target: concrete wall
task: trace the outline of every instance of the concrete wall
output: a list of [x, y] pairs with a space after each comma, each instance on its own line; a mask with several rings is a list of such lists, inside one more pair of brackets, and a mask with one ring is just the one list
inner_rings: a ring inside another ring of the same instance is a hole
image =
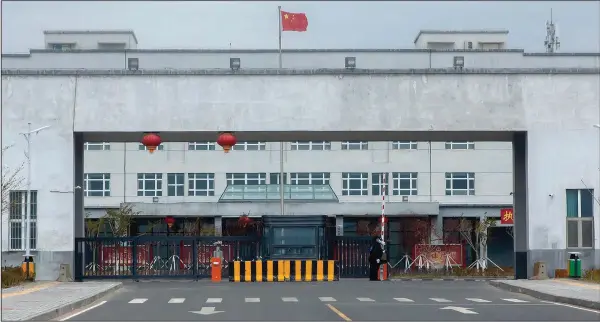
[[[465, 68], [587, 68], [600, 67], [600, 53], [582, 54], [575, 53], [547, 54], [529, 54], [519, 50], [473, 51], [453, 51], [412, 50], [297, 50], [283, 51], [282, 60], [284, 68], [295, 69], [330, 68], [345, 68], [345, 57], [356, 57], [357, 68], [370, 69], [396, 69], [453, 68], [453, 56], [464, 56]], [[278, 68], [278, 52], [274, 50], [238, 50], [234, 51], [216, 50], [140, 50], [118, 51], [97, 51], [93, 50], [69, 52], [56, 52], [44, 50], [31, 50], [30, 55], [2, 55], [2, 67], [14, 69], [126, 69], [128, 58], [139, 58], [139, 69], [183, 69], [230, 68], [230, 58], [236, 57], [241, 59], [241, 69]]]
[[418, 48], [427, 48], [429, 42], [438, 43], [454, 43], [454, 49], [468, 49], [464, 44], [469, 41], [473, 43], [473, 49], [479, 48], [479, 43], [500, 43], [503, 47], [499, 49], [503, 49], [508, 39], [508, 32], [480, 32], [476, 33], [460, 32], [457, 33], [449, 32], [436, 33], [420, 32], [415, 42], [415, 46]]
[[[528, 212], [530, 260], [545, 259], [551, 269], [562, 264], [561, 254], [565, 254], [565, 211], [564, 188], [583, 188], [581, 178], [599, 194], [598, 168], [600, 148], [599, 133], [592, 125], [600, 122], [600, 80], [597, 74], [549, 74], [371, 75], [344, 75], [342, 71], [328, 75], [318, 75], [296, 70], [297, 75], [245, 75], [169, 76], [149, 75], [127, 76], [34, 76], [2, 75], [3, 142], [17, 144], [2, 159], [11, 167], [21, 162], [24, 140], [17, 134], [26, 129], [25, 119], [35, 126], [52, 125], [45, 133], [34, 138], [33, 189], [39, 190], [39, 245], [40, 279], [54, 279], [58, 262], [66, 262], [72, 251], [73, 229], [73, 131], [82, 131], [94, 138], [135, 138], [145, 131], [162, 131], [167, 140], [178, 138], [184, 141], [205, 140], [221, 130], [239, 131], [241, 137], [277, 137], [287, 140], [303, 140], [315, 133], [325, 140], [338, 140], [340, 136], [362, 135], [369, 140], [403, 140], [419, 134], [421, 140], [434, 140], [442, 134], [448, 140], [462, 140], [461, 131], [468, 131], [475, 141], [486, 131], [496, 131], [496, 138], [509, 131], [527, 130]], [[599, 208], [595, 206], [595, 251], [586, 251], [585, 261], [590, 264], [599, 260]], [[548, 200], [549, 189], [556, 194], [554, 200]], [[121, 132], [111, 136], [100, 132]], [[417, 134], [403, 131], [424, 131]]]
[[92, 33], [88, 32], [79, 32], [75, 33], [69, 32], [50, 32], [44, 34], [44, 38], [46, 47], [51, 49], [50, 44], [75, 44], [75, 49], [83, 49], [87, 50], [92, 49], [98, 49], [98, 43], [125, 43], [127, 49], [133, 49], [137, 48], [137, 41], [133, 33], [121, 33], [99, 32]]

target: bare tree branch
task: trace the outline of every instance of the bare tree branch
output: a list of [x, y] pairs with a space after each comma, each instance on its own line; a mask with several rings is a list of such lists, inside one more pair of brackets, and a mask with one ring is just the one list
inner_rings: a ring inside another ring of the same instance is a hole
[[[1, 190], [1, 213], [4, 214], [8, 211], [9, 197], [10, 191], [17, 190], [21, 189], [24, 179], [20, 174], [24, 167], [25, 162], [23, 162], [16, 167], [11, 169], [8, 165], [2, 165]], [[3, 158], [7, 150], [11, 148], [13, 145], [3, 146], [1, 151]]]

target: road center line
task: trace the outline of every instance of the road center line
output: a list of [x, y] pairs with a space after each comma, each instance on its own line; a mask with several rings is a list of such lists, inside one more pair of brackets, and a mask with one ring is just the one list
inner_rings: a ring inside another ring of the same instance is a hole
[[345, 321], [349, 321], [348, 322], [352, 321], [351, 319], [342, 312], [336, 308], [332, 305], [330, 304], [326, 304], [327, 307]]
[[61, 321], [65, 321], [77, 316], [84, 313], [89, 311], [102, 305], [106, 303], [108, 301], [103, 301], [80, 311], [70, 315], [62, 319], [59, 320]]

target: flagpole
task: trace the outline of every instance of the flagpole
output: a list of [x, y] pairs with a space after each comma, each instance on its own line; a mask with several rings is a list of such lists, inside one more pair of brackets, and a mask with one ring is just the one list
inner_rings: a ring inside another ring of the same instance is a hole
[[[280, 174], [279, 178], [280, 190], [280, 211], [282, 216], [285, 215], [284, 190], [285, 185], [284, 166], [284, 143], [282, 140], [280, 143]], [[281, 6], [278, 6], [278, 20], [279, 24], [278, 33], [278, 65], [279, 69], [282, 69], [282, 27], [281, 10]]]

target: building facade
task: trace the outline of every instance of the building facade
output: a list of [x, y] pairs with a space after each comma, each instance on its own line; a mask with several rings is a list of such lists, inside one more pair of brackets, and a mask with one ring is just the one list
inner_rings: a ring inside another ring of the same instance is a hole
[[[333, 217], [340, 234], [348, 236], [364, 234], [364, 224], [373, 230], [381, 212], [382, 194], [385, 186], [388, 194], [386, 212], [390, 217], [391, 261], [397, 261], [407, 254], [412, 254], [408, 218], [426, 219], [432, 224], [431, 240], [460, 242], [450, 227], [462, 218], [494, 218], [499, 220], [501, 209], [513, 207], [513, 154], [511, 142], [478, 141], [378, 141], [350, 139], [336, 141], [285, 141], [282, 160], [279, 142], [255, 141], [240, 141], [228, 155], [213, 141], [167, 142], [151, 155], [141, 143], [91, 142], [85, 144], [84, 182], [85, 207], [88, 218], [99, 218], [109, 209], [119, 208], [123, 203], [132, 203], [140, 212], [134, 231], [147, 232], [152, 222], [172, 215], [182, 222], [199, 218], [216, 234], [227, 234], [227, 220], [235, 220], [242, 214], [259, 217], [280, 216], [278, 189], [282, 164], [286, 189], [284, 215]], [[599, 68], [600, 54], [529, 54], [519, 50], [507, 49], [506, 32], [446, 32], [422, 31], [415, 41], [416, 49], [368, 50], [285, 50], [282, 56], [284, 68], [295, 69], [336, 68], [388, 70], [407, 68], [440, 69], [480, 68], [486, 69], [549, 68]], [[238, 59], [240, 69], [268, 69], [277, 67], [278, 53], [273, 50], [156, 50], [138, 49], [134, 32], [47, 31], [45, 49], [32, 51], [26, 55], [2, 55], [2, 69], [21, 70], [51, 69], [56, 70], [165, 70], [231, 68], [232, 59]], [[567, 196], [566, 232], [561, 237], [549, 236], [550, 244], [560, 248], [593, 249], [595, 244], [593, 191], [594, 184], [590, 182], [589, 189], [581, 186], [555, 193]], [[24, 245], [23, 205], [26, 201], [21, 190], [11, 194], [11, 204], [19, 205], [3, 216], [2, 256], [13, 261], [21, 256]], [[501, 266], [513, 266], [513, 240], [506, 227], [493, 228], [488, 247], [488, 257]], [[37, 224], [36, 207], [32, 211], [32, 249], [45, 242], [36, 238], [45, 227]], [[57, 187], [49, 189], [55, 196], [72, 193], [77, 187]], [[3, 85], [3, 94], [9, 95], [11, 90]], [[355, 66], [347, 66], [349, 57], [355, 62]], [[456, 66], [457, 56], [465, 63]], [[379, 113], [366, 108], [365, 113]]]

